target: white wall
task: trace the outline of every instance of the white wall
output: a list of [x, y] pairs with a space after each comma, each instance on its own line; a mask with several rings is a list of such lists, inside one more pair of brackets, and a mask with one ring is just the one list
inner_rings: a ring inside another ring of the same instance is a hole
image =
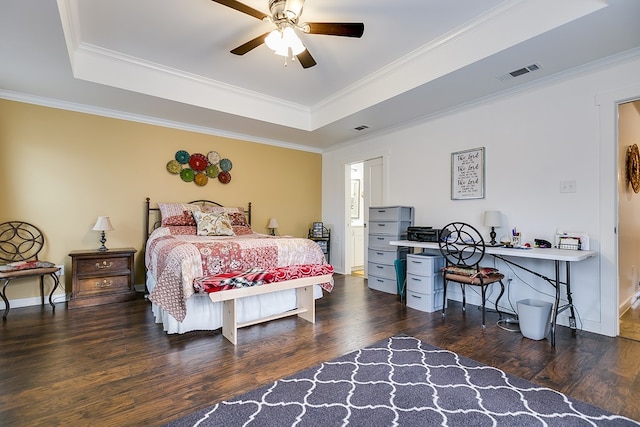
[[[630, 87], [630, 95], [639, 96], [640, 57], [636, 55], [608, 65], [549, 80], [542, 84], [498, 97], [385, 134], [376, 135], [323, 154], [323, 217], [334, 226], [332, 262], [337, 271], [341, 271], [342, 250], [340, 242], [344, 240], [344, 168], [346, 163], [383, 155], [386, 169], [385, 203], [415, 206], [415, 224], [440, 227], [453, 220], [465, 221], [475, 225], [488, 236], [489, 230], [482, 226], [482, 215], [485, 210], [501, 210], [506, 217], [507, 229], [497, 229], [498, 237], [515, 226], [522, 232], [525, 241], [542, 238], [552, 241], [557, 229], [589, 233], [592, 249], [600, 251], [601, 238], [607, 239], [606, 254], [574, 265], [571, 272], [575, 303], [578, 310], [578, 326], [586, 330], [613, 335], [611, 313], [604, 313], [617, 307], [616, 276], [601, 284], [600, 275], [602, 258], [609, 264], [616, 255], [610, 245], [614, 227], [607, 227], [603, 235], [603, 222], [613, 221], [611, 213], [616, 209], [609, 196], [602, 196], [602, 182], [608, 186], [605, 191], [617, 191], [616, 152], [614, 134], [602, 136], [603, 116], [600, 109], [614, 109], [614, 105], [595, 105], [602, 94]], [[477, 147], [486, 147], [486, 197], [478, 200], [452, 201], [450, 197], [450, 157], [453, 152]], [[514, 306], [517, 300], [529, 297], [550, 300], [554, 289], [543, 280], [517, 271], [518, 277], [511, 284], [510, 299]], [[526, 266], [553, 278], [553, 263], [532, 260]], [[560, 193], [560, 181], [574, 180], [578, 187], [576, 193]], [[612, 162], [602, 162], [602, 153], [611, 153]], [[499, 262], [498, 267], [508, 273], [509, 268]], [[600, 205], [604, 198], [607, 204], [603, 212]], [[480, 300], [471, 296], [470, 302], [477, 304]], [[567, 324], [565, 316], [561, 316], [560, 323]], [[606, 121], [615, 116], [604, 114]]]

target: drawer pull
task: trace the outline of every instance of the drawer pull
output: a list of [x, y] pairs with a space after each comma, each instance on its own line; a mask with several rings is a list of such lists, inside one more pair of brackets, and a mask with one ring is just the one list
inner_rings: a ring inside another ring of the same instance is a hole
[[376, 268], [381, 269], [383, 269], [385, 267], [377, 265]]
[[422, 299], [422, 297], [415, 295], [411, 294], [413, 295], [411, 295], [413, 298]]
[[411, 262], [415, 264], [422, 264], [422, 261], [418, 261], [412, 260]]
[[376, 252], [377, 255], [382, 256], [384, 255], [384, 253], [378, 252]]
[[113, 262], [110, 261], [107, 265], [107, 262], [105, 261], [103, 261], [102, 264], [98, 263], [98, 262], [95, 264], [97, 269], [105, 269], [113, 267]]
[[412, 280], [421, 282], [422, 280], [423, 279], [415, 278], [417, 277], [412, 277]]
[[384, 238], [382, 237], [378, 237], [375, 239], [380, 240], [382, 240], [383, 242]]
[[104, 279], [102, 282], [96, 282], [96, 287], [100, 288], [104, 288], [111, 287], [113, 284], [113, 280], [108, 280]]

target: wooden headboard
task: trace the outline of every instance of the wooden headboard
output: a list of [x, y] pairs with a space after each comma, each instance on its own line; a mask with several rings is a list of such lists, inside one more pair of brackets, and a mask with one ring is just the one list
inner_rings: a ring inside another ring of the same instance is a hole
[[[148, 196], [145, 201], [146, 212], [145, 219], [145, 248], [146, 246], [146, 241], [151, 232], [160, 226], [161, 222], [160, 211], [159, 207], [151, 207], [150, 200]], [[203, 206], [212, 206], [225, 207], [217, 202], [202, 199], [188, 202], [190, 204], [195, 204]], [[243, 211], [247, 218], [247, 222], [251, 225], [251, 215], [252, 204], [249, 202], [246, 209], [243, 207]]]

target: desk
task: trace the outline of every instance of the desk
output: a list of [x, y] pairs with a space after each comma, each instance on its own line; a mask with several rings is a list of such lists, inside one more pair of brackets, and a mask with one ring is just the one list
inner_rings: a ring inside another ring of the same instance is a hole
[[[538, 248], [524, 249], [508, 248], [500, 246], [496, 247], [486, 246], [485, 253], [517, 267], [537, 276], [545, 280], [555, 288], [555, 301], [553, 307], [551, 334], [551, 344], [555, 347], [555, 336], [558, 314], [567, 309], [570, 310], [569, 324], [572, 329], [576, 330], [576, 321], [570, 285], [570, 263], [584, 260], [588, 258], [596, 256], [598, 252], [585, 250], [570, 250], [551, 248]], [[514, 262], [511, 258], [524, 258], [555, 261], [555, 278], [549, 278]], [[423, 249], [432, 249], [439, 250], [439, 244], [436, 242], [421, 242], [405, 240], [391, 241], [389, 245]], [[561, 284], [566, 284], [567, 304], [560, 306]], [[565, 262], [565, 281], [561, 280], [560, 263]]]

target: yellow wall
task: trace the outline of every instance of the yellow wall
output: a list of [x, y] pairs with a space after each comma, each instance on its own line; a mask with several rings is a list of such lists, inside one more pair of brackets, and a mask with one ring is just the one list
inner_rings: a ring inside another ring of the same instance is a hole
[[[91, 230], [99, 215], [109, 216], [115, 230], [107, 233], [107, 248], [136, 247], [136, 283], [143, 284], [144, 199], [149, 196], [152, 202], [185, 202], [197, 199], [213, 200], [228, 206], [246, 206], [249, 201], [253, 206], [253, 229], [265, 234], [269, 217], [276, 217], [280, 226], [278, 233], [304, 237], [312, 222], [321, 219], [321, 155], [313, 153], [92, 115], [4, 100], [0, 101], [0, 221], [21, 220], [33, 223], [45, 232], [46, 244], [40, 258], [64, 265], [67, 272], [65, 278], [66, 290], [70, 293], [71, 269], [69, 254], [70, 250], [99, 248], [99, 233]], [[205, 154], [213, 150], [232, 161], [231, 182], [225, 185], [213, 180], [203, 187], [184, 182], [177, 176], [167, 172], [166, 165], [180, 149]], [[21, 281], [10, 285], [7, 289], [9, 299], [39, 296], [38, 283]]]

